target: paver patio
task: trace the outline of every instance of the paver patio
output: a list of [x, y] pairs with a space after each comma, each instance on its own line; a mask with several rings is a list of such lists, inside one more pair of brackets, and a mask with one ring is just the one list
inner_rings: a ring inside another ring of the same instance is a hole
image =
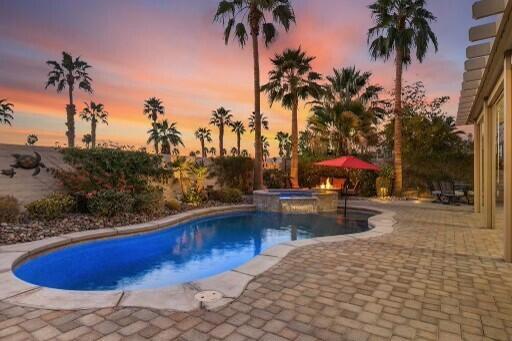
[[375, 238], [307, 246], [293, 251], [277, 265], [254, 280], [239, 299], [215, 312], [197, 311], [190, 313], [178, 313], [169, 311], [131, 308], [72, 311], [54, 311], [22, 307], [0, 302], [0, 340], [144, 340], [247, 340], [390, 340], [512, 340], [512, 265], [502, 261], [502, 231], [479, 229], [477, 216], [464, 207], [457, 208], [419, 204], [374, 204], [397, 212], [398, 223], [394, 233]]

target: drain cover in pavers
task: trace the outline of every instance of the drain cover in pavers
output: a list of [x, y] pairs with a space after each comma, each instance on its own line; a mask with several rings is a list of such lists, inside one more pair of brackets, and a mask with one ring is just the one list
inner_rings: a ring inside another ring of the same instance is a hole
[[206, 290], [208, 291], [202, 291], [198, 293], [194, 296], [196, 300], [197, 300], [203, 303], [211, 303], [216, 301], [222, 298], [223, 296], [220, 292], [211, 290]]

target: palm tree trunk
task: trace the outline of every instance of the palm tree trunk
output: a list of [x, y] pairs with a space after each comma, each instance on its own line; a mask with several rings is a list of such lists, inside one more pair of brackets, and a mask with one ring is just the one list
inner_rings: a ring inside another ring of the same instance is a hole
[[206, 158], [206, 154], [205, 147], [204, 139], [200, 139], [201, 145], [201, 154], [203, 158]]
[[95, 148], [96, 144], [96, 120], [94, 117], [91, 121], [91, 144], [93, 149]]
[[219, 127], [219, 143], [220, 157], [223, 157], [224, 155], [223, 141], [224, 133], [224, 127], [225, 126], [221, 125]]
[[241, 136], [239, 131], [237, 134], [237, 153], [239, 157], [241, 153]]
[[395, 87], [394, 124], [394, 177], [394, 196], [401, 196], [403, 188], [403, 175], [402, 171], [403, 167], [402, 160], [402, 126], [401, 122], [402, 108], [402, 85], [403, 63], [403, 56], [402, 51], [398, 48], [396, 55], [395, 65], [396, 69]]
[[254, 76], [254, 101], [255, 107], [254, 112], [255, 122], [255, 152], [254, 175], [254, 189], [258, 190], [263, 188], [263, 166], [262, 153], [261, 128], [261, 115], [260, 92], [260, 79], [259, 56], [258, 38], [259, 28], [256, 23], [255, 25], [251, 25], [251, 32], [253, 52]]
[[292, 145], [291, 166], [291, 170], [290, 175], [292, 188], [299, 188], [299, 176], [298, 171], [299, 169], [298, 149], [298, 100], [299, 99], [295, 98], [292, 108], [292, 128], [291, 141]]
[[68, 147], [72, 148], [76, 145], [74, 144], [75, 136], [75, 128], [74, 117], [76, 113], [76, 109], [74, 104], [73, 101], [73, 86], [69, 84], [68, 88], [69, 94], [69, 103], [66, 107], [67, 119], [67, 124], [66, 122], [67, 130], [66, 134], [68, 141]]

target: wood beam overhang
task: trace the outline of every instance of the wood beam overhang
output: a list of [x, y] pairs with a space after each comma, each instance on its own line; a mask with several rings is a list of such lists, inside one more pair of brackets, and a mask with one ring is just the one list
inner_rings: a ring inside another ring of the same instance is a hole
[[508, 0], [481, 0], [474, 3], [472, 7], [472, 11], [473, 19], [479, 19], [502, 13], [505, 9]]

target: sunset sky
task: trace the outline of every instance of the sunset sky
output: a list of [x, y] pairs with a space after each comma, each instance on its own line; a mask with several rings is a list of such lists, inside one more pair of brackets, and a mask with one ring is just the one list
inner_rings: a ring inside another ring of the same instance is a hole
[[[222, 25], [211, 22], [218, 2], [213, 0], [0, 0], [0, 98], [6, 98], [15, 105], [15, 119], [12, 127], [0, 126], [0, 143], [25, 143], [27, 134], [34, 133], [39, 136], [39, 145], [54, 145], [58, 140], [62, 145], [65, 140], [65, 117], [66, 93], [58, 94], [54, 88], [44, 89], [48, 68], [46, 60], [60, 60], [63, 49], [75, 56], [79, 55], [90, 64], [94, 91], [92, 95], [79, 91], [75, 95], [78, 110], [83, 109], [83, 102], [91, 100], [103, 103], [110, 114], [109, 126], [99, 126], [98, 139], [139, 146], [145, 144], [150, 123], [142, 113], [143, 101], [152, 95], [161, 98], [166, 108], [166, 118], [175, 121], [182, 132], [187, 151], [199, 149], [199, 142], [193, 138], [194, 129], [207, 125], [211, 111], [221, 106], [231, 109], [235, 117], [245, 122], [253, 107], [251, 50], [248, 46], [243, 50], [234, 42], [224, 46]], [[313, 64], [315, 69], [323, 74], [330, 73], [333, 67], [356, 65], [360, 69], [374, 72], [373, 81], [389, 89], [393, 81], [393, 63], [373, 62], [369, 57], [365, 35], [372, 22], [367, 6], [372, 0], [292, 0], [298, 22], [288, 34], [281, 30], [277, 41], [268, 49], [261, 49], [262, 83], [266, 82], [270, 56], [286, 48], [302, 46], [308, 53], [317, 57]], [[450, 114], [455, 115], [467, 43], [468, 28], [473, 24], [471, 17], [471, 0], [429, 0], [428, 7], [439, 18], [433, 27], [440, 40], [440, 51], [436, 54], [431, 52], [423, 65], [415, 64], [405, 72], [406, 82], [424, 81], [430, 96], [449, 95], [451, 100], [446, 108]], [[279, 130], [290, 131], [290, 113], [278, 106], [269, 107], [266, 97], [262, 96], [262, 109], [269, 118], [271, 130], [266, 133], [275, 152], [274, 134]], [[90, 127], [77, 117], [77, 143]], [[243, 146], [251, 151], [253, 136], [247, 133], [243, 137]], [[235, 145], [235, 135], [229, 132], [225, 144], [228, 151]], [[301, 106], [300, 123], [303, 127], [309, 110]], [[212, 145], [217, 146], [217, 130], [211, 126], [214, 138]]]

